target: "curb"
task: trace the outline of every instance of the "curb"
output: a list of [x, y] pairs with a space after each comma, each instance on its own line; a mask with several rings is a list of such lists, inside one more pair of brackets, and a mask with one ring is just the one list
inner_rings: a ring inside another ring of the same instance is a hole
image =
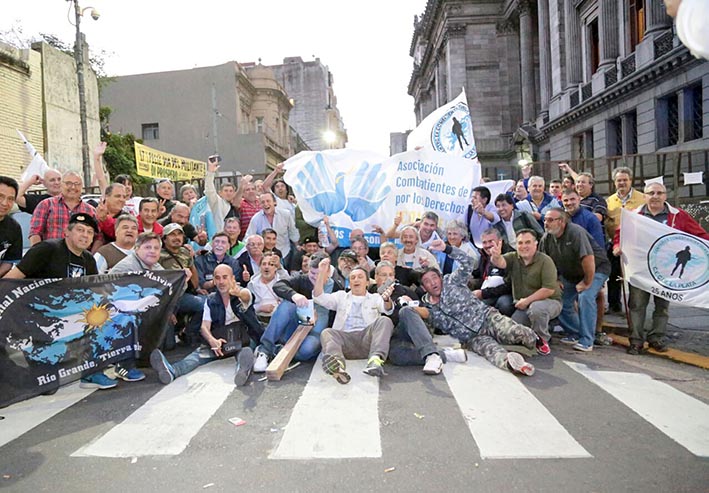
[[[659, 352], [649, 348], [646, 345], [646, 352], [653, 355], [705, 369], [709, 369], [709, 357], [703, 356], [698, 354], [685, 352], [675, 349], [669, 348], [667, 352]], [[631, 344], [630, 343], [628, 338], [611, 333], [607, 334], [615, 342], [613, 343], [627, 347]]]

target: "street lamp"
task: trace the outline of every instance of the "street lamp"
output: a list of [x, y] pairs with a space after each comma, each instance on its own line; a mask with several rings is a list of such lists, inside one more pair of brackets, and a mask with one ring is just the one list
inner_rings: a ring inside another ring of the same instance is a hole
[[91, 184], [91, 169], [88, 139], [86, 101], [84, 78], [83, 46], [80, 25], [81, 18], [86, 10], [91, 9], [90, 15], [96, 21], [100, 16], [99, 12], [93, 7], [88, 7], [81, 9], [77, 0], [66, 0], [74, 3], [76, 36], [74, 55], [76, 66], [79, 96], [79, 107], [81, 131], [82, 143], [82, 164], [85, 188], [88, 189]]
[[323, 134], [323, 140], [328, 144], [328, 148], [332, 149], [332, 147], [335, 142], [337, 138], [337, 136], [334, 131], [330, 130], [326, 130]]

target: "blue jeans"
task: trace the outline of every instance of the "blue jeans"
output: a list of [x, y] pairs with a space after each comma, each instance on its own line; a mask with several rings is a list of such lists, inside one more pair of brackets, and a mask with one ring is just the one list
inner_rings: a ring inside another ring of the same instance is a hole
[[[271, 356], [275, 355], [276, 351], [276, 345], [285, 343], [295, 331], [299, 325], [296, 311], [297, 307], [294, 303], [283, 300], [274, 312], [264, 333], [260, 340], [261, 344], [261, 350]], [[318, 317], [314, 327], [303, 341], [295, 356], [295, 361], [307, 361], [315, 358], [321, 352], [320, 333], [327, 327], [328, 321], [327, 317]]]
[[498, 297], [488, 298], [482, 300], [486, 305], [491, 306], [495, 308], [502, 314], [509, 317], [514, 313], [515, 309], [515, 302], [514, 302], [511, 294], [505, 294]]
[[202, 319], [202, 315], [204, 310], [205, 297], [194, 295], [185, 292], [179, 299], [175, 311], [176, 315], [180, 316], [186, 314], [191, 316], [185, 328], [185, 332], [191, 336], [195, 337], [199, 337]]
[[[205, 344], [196, 349], [191, 353], [181, 360], [172, 364], [174, 371], [174, 378], [184, 375], [209, 362], [219, 359]], [[238, 352], [234, 357], [238, 356]]]
[[[568, 281], [562, 277], [560, 279], [563, 285], [562, 300], [563, 307], [559, 318], [559, 322], [568, 334], [579, 339], [580, 343], [587, 346], [593, 346], [597, 316], [596, 296], [602, 288], [608, 277], [606, 274], [596, 273], [590, 288], [581, 293], [577, 293], [576, 288], [576, 284]], [[575, 312], [574, 303], [578, 298], [578, 314]]]
[[425, 363], [425, 358], [432, 353], [439, 353], [428, 329], [418, 313], [411, 307], [404, 306], [399, 312], [399, 321], [394, 331], [390, 345], [389, 354], [389, 361], [395, 365], [402, 366], [406, 366], [421, 365]]

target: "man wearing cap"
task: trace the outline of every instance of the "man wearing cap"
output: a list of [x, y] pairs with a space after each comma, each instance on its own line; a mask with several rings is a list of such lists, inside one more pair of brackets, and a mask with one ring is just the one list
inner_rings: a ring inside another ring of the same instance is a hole
[[302, 266], [302, 259], [304, 255], [311, 256], [320, 249], [317, 237], [313, 236], [307, 236], [302, 239], [301, 244], [296, 250], [293, 255], [289, 268], [290, 271], [300, 271]]
[[[204, 301], [204, 295], [208, 293], [198, 287], [198, 275], [192, 254], [190, 249], [184, 246], [184, 230], [178, 223], [170, 223], [163, 229], [163, 248], [160, 255], [159, 264], [165, 269], [174, 270], [187, 269], [191, 270], [191, 276], [186, 286], [186, 290], [179, 299], [175, 309], [175, 316], [180, 317], [185, 316], [189, 318], [184, 330], [185, 339], [188, 344], [198, 343], [199, 339], [199, 332]], [[175, 319], [170, 321], [174, 325]]]
[[[61, 278], [78, 277], [98, 274], [96, 263], [93, 257], [87, 249], [90, 247], [98, 230], [98, 224], [93, 216], [83, 213], [77, 213], [70, 216], [64, 238], [43, 241], [30, 248], [18, 265], [5, 275], [5, 279], [42, 278]], [[86, 388], [108, 389], [116, 386], [117, 382], [100, 371], [82, 378], [80, 386]]]

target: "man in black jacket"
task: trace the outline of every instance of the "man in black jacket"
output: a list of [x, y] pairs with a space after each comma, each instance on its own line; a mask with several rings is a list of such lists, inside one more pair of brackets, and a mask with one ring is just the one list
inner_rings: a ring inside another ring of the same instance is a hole
[[515, 310], [511, 285], [506, 279], [506, 270], [495, 266], [491, 261], [491, 250], [494, 245], [500, 245], [504, 254], [514, 250], [503, 244], [499, 231], [493, 227], [485, 231], [482, 235], [483, 248], [481, 252], [481, 258], [479, 266], [473, 273], [474, 282], [472, 287], [474, 296], [489, 306], [495, 307], [502, 314], [510, 317]]
[[[256, 351], [254, 367], [254, 373], [265, 372], [269, 362], [278, 352], [277, 346], [286, 342], [298, 327], [297, 307], [306, 307], [311, 301], [313, 287], [319, 273], [319, 263], [329, 256], [323, 252], [318, 252], [311, 257], [309, 273], [295, 275], [289, 279], [277, 281], [273, 288], [275, 294], [283, 299], [273, 314]], [[334, 319], [334, 314], [319, 305], [314, 305], [317, 319], [313, 328], [303, 341], [295, 356], [297, 361], [305, 361], [315, 358], [319, 353], [321, 348], [320, 339], [320, 332], [332, 324], [331, 315]], [[335, 269], [331, 267], [330, 277], [324, 287], [325, 292], [330, 293], [344, 289], [344, 281]]]

